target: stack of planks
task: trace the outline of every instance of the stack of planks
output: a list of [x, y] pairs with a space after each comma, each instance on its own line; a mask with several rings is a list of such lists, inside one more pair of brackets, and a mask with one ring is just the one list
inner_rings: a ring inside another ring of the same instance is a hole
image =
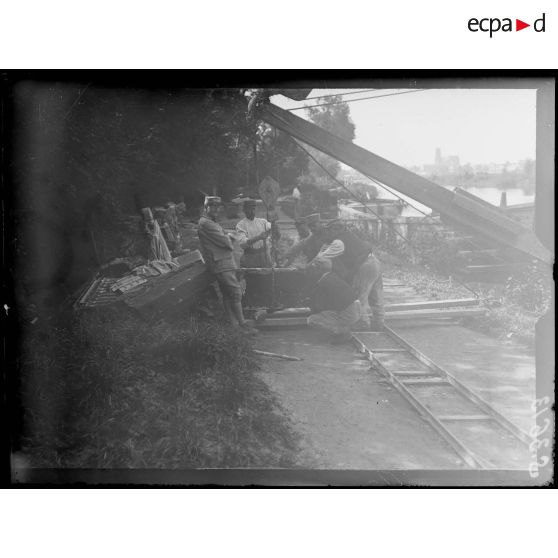
[[[479, 300], [474, 298], [466, 299], [453, 299], [433, 301], [424, 301], [389, 304], [385, 305], [386, 317], [386, 322], [422, 320], [441, 319], [465, 317], [484, 315], [485, 310], [479, 306]], [[256, 327], [287, 327], [306, 326], [310, 308], [298, 308], [275, 312]]]

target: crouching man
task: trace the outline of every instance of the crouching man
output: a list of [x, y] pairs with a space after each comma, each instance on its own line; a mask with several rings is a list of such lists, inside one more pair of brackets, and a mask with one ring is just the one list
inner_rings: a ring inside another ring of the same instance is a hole
[[[332, 263], [332, 269], [355, 288], [359, 296], [361, 314], [359, 327], [376, 331], [380, 331], [384, 328], [385, 313], [383, 301], [383, 283], [380, 262], [372, 252], [372, 246], [349, 231], [347, 231], [338, 219], [327, 224], [325, 228], [325, 243], [316, 257], [320, 259], [329, 259]], [[372, 314], [373, 319], [369, 320]]]
[[307, 269], [308, 278], [312, 291], [311, 306], [312, 314], [308, 319], [308, 325], [325, 330], [333, 334], [331, 343], [342, 343], [350, 340], [350, 330], [359, 321], [361, 313], [358, 294], [353, 287], [332, 270], [331, 260], [316, 258]]
[[258, 332], [248, 324], [244, 317], [241, 301], [242, 297], [242, 288], [237, 276], [237, 266], [234, 259], [234, 248], [230, 238], [216, 221], [222, 204], [220, 198], [207, 196], [205, 201], [203, 214], [199, 222], [198, 235], [200, 242], [200, 247], [208, 272], [217, 280], [222, 296], [223, 304], [228, 318], [232, 325], [238, 324], [244, 333], [250, 335], [254, 335]]

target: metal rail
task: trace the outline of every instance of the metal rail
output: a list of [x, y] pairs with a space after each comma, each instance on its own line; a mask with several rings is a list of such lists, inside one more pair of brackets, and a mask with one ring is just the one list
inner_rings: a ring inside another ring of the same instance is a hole
[[[414, 408], [419, 412], [420, 416], [434, 428], [443, 439], [447, 441], [466, 464], [471, 468], [492, 469], [498, 468], [491, 461], [470, 448], [467, 444], [448, 428], [447, 424], [456, 422], [477, 424], [481, 422], [489, 423], [493, 421], [527, 447], [532, 440], [530, 436], [498, 412], [480, 397], [390, 329], [386, 327], [381, 333], [387, 335], [391, 341], [396, 343], [399, 348], [387, 347], [370, 347], [364, 336], [371, 335], [367, 332], [353, 334], [353, 339], [361, 353], [365, 354], [374, 367], [379, 370]], [[479, 410], [473, 413], [451, 414], [436, 414], [409, 387], [420, 386], [448, 386]], [[389, 355], [409, 354], [425, 366], [425, 370], [419, 369], [419, 365], [413, 370], [396, 370], [382, 362], [375, 353], [385, 353]]]
[[457, 379], [448, 372], [440, 367], [425, 355], [392, 330], [385, 327], [385, 332], [398, 343], [406, 347], [409, 352], [429, 368], [439, 373], [463, 395], [474, 403], [490, 416], [504, 428], [525, 444], [528, 445], [532, 442], [532, 437], [496, 410], [486, 401]]

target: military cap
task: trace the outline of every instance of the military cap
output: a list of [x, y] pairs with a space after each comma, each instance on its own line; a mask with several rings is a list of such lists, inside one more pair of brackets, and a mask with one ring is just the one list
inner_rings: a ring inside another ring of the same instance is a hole
[[252, 199], [246, 199], [243, 203], [243, 207], [256, 207], [257, 203], [256, 200]]
[[222, 204], [222, 202], [221, 197], [217, 196], [205, 196], [204, 206], [218, 205]]

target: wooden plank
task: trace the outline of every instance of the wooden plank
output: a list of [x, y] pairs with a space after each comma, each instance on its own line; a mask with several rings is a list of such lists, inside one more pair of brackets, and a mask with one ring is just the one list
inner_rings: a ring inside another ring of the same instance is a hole
[[461, 256], [469, 256], [484, 255], [497, 256], [500, 251], [497, 249], [479, 249], [477, 250], [460, 250], [456, 253]]
[[310, 308], [300, 307], [302, 308], [287, 308], [280, 310], [275, 311], [265, 316], [269, 319], [282, 318], [307, 316], [311, 314]]
[[451, 384], [444, 379], [445, 378], [424, 378], [408, 379], [404, 379], [400, 380], [402, 384], [409, 385], [446, 385], [451, 388]]
[[78, 304], [86, 304], [101, 282], [101, 278], [96, 278], [98, 279], [94, 279], [91, 283], [86, 289], [84, 293], [78, 300]]
[[[461, 309], [440, 309], [424, 310], [402, 311], [397, 311], [386, 313], [386, 321], [395, 321], [417, 319], [424, 319], [472, 316], [479, 315], [484, 315], [485, 310], [481, 308], [463, 308]], [[270, 314], [265, 320], [257, 325], [257, 327], [298, 327], [307, 325], [307, 317], [303, 316], [287, 317], [274, 317], [274, 314]]]
[[[479, 304], [479, 300], [474, 298], [467, 299], [453, 299], [433, 301], [425, 301], [402, 303], [386, 304], [384, 308], [386, 312], [393, 312], [397, 311], [445, 308], [451, 307], [474, 306]], [[311, 314], [311, 309], [307, 307], [299, 308], [287, 308], [270, 313], [269, 317], [285, 317], [306, 316]]]
[[197, 302], [207, 289], [209, 285], [209, 277], [203, 263], [195, 262], [192, 266], [175, 272], [171, 272], [165, 275], [152, 278], [142, 289], [121, 295], [120, 299], [129, 307], [137, 311], [146, 318], [156, 317], [175, 312], [184, 311], [190, 308]]
[[398, 377], [411, 376], [425, 376], [423, 377], [432, 376], [438, 376], [438, 373], [427, 370], [404, 370], [394, 371], [390, 370], [390, 373]]
[[276, 268], [261, 268], [247, 267], [243, 267], [239, 269], [245, 272], [264, 275], [269, 275], [273, 272], [277, 274], [286, 274], [301, 271], [294, 267]]
[[430, 309], [406, 311], [397, 311], [386, 313], [386, 320], [391, 321], [409, 319], [437, 318], [481, 316], [485, 314], [485, 308], [473, 308], [445, 309], [441, 309]]
[[181, 254], [175, 258], [174, 258], [179, 266], [180, 269], [188, 267], [199, 261], [203, 261], [203, 259], [200, 250], [194, 250], [183, 254]]
[[306, 317], [287, 317], [283, 318], [269, 318], [262, 322], [254, 324], [257, 328], [280, 327], [299, 327], [308, 325], [308, 321]]
[[470, 420], [474, 421], [481, 420], [493, 420], [491, 416], [486, 414], [479, 414], [477, 415], [437, 415], [438, 420], [443, 421], [462, 421], [462, 420], [466, 421]]
[[264, 351], [253, 349], [254, 353], [259, 355], [277, 358], [284, 360], [295, 361], [302, 361], [303, 359], [298, 357], [287, 355], [271, 352]]
[[473, 298], [469, 298], [465, 299], [453, 299], [429, 301], [411, 302], [405, 303], [391, 304], [385, 305], [385, 311], [388, 312], [408, 310], [430, 309], [456, 307], [475, 306], [479, 304], [479, 299]]
[[409, 352], [405, 349], [384, 348], [375, 348], [374, 347], [373, 352], [378, 353], [406, 353]]

